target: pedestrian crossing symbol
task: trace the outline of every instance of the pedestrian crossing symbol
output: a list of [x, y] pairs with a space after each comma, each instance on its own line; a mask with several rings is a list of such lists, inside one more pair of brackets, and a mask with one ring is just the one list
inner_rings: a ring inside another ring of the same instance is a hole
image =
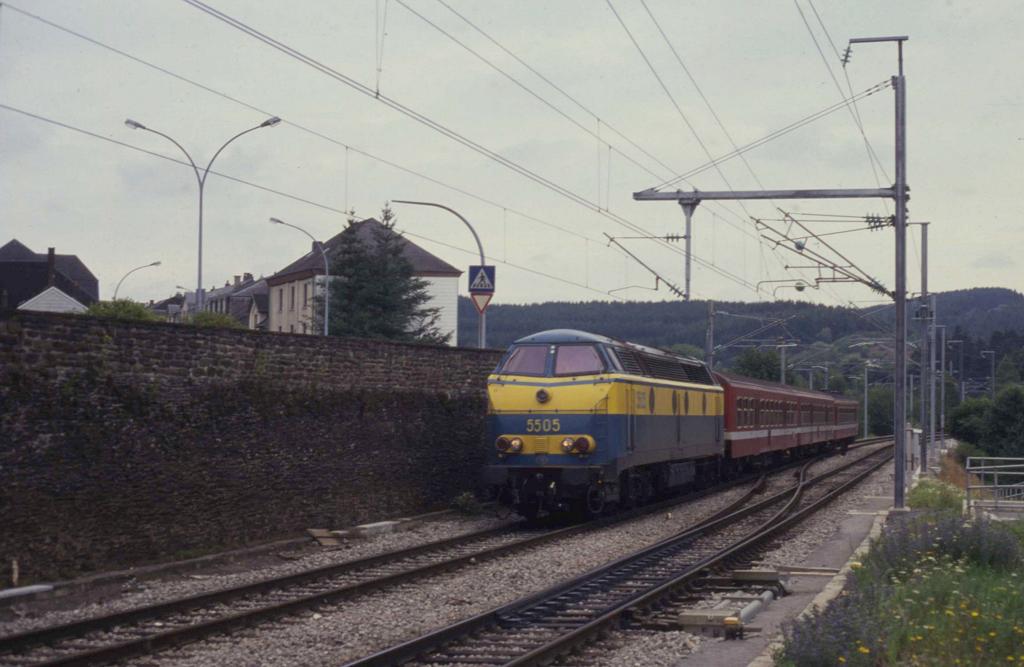
[[495, 290], [494, 279], [494, 266], [472, 266], [470, 272], [470, 277], [469, 292], [492, 292]]
[[468, 291], [472, 293], [475, 292], [495, 292], [495, 267], [492, 265], [485, 265], [481, 266], [475, 265], [469, 267], [469, 284]]

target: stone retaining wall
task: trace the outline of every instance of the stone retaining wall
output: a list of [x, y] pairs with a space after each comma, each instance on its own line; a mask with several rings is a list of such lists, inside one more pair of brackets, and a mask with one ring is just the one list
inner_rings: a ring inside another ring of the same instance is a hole
[[78, 316], [8, 313], [0, 315], [0, 584], [10, 585], [11, 560], [18, 559], [22, 583], [123, 567], [295, 535], [307, 527], [336, 526], [443, 506], [456, 493], [474, 488], [482, 460], [486, 378], [501, 352], [365, 340], [196, 328], [169, 324], [125, 323]]

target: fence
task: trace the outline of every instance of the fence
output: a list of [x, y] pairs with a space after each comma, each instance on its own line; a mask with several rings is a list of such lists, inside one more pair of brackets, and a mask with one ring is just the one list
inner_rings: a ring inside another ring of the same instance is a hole
[[968, 512], [974, 517], [979, 512], [986, 512], [997, 515], [1004, 514], [1024, 514], [1024, 458], [994, 457], [968, 457], [966, 464], [967, 479], [965, 483], [966, 499]]

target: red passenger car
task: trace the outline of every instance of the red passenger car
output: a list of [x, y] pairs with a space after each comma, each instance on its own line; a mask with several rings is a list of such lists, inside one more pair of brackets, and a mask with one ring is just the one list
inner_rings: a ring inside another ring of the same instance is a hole
[[724, 418], [726, 457], [734, 459], [748, 457], [772, 458], [774, 453], [792, 449], [815, 448], [831, 444], [845, 445], [853, 442], [857, 434], [857, 402], [837, 397], [826, 393], [809, 391], [776, 383], [716, 372], [716, 378], [725, 390], [725, 411]]

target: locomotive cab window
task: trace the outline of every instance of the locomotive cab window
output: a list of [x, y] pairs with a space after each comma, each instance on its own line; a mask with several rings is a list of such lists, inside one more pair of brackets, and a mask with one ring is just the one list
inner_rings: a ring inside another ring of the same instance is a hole
[[514, 349], [505, 360], [500, 372], [507, 374], [532, 375], [542, 376], [546, 374], [546, 367], [549, 350], [547, 345], [522, 345]]
[[599, 374], [605, 371], [605, 365], [596, 348], [590, 345], [562, 345], [557, 348], [554, 367], [554, 374], [558, 376]]

